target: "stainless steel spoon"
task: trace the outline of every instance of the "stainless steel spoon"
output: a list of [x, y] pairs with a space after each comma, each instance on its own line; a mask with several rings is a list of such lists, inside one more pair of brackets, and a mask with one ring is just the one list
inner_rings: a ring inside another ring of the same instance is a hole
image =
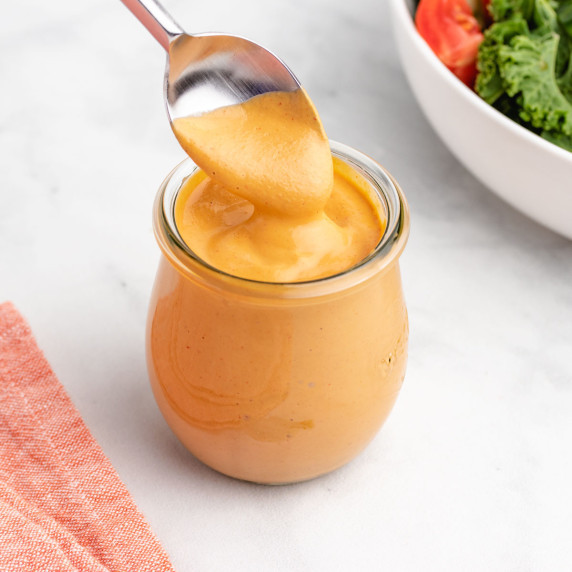
[[123, 4], [136, 16], [168, 53], [165, 75], [164, 90], [168, 114], [171, 122], [178, 118], [205, 113], [221, 107], [244, 102], [257, 95], [274, 91], [294, 91], [300, 88], [300, 83], [286, 65], [273, 54], [259, 45], [241, 37], [221, 34], [206, 34], [188, 35], [183, 30], [156, 0], [122, 0]]

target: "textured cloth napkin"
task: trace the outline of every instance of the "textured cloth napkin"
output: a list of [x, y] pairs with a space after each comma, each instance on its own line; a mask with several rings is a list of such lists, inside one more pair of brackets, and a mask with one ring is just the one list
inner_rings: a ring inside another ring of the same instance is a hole
[[0, 305], [0, 572], [108, 572], [165, 572], [173, 570], [168, 558], [136, 507], [122, 482], [90, 433], [36, 344], [29, 327], [13, 306], [9, 303]]

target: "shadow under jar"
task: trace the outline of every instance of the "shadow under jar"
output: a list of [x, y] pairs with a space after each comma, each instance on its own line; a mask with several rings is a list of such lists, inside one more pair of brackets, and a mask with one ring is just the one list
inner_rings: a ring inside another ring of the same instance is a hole
[[385, 231], [374, 251], [357, 265], [335, 276], [291, 284], [260, 282], [232, 276], [214, 268], [197, 257], [182, 240], [175, 225], [174, 210], [178, 192], [197, 167], [188, 159], [175, 168], [161, 185], [154, 208], [154, 231], [162, 252], [149, 309], [147, 329], [147, 360], [152, 389], [159, 407], [169, 426], [193, 455], [213, 469], [239, 479], [268, 484], [288, 483], [310, 479], [334, 470], [351, 460], [371, 441], [391, 411], [405, 376], [407, 354], [408, 324], [398, 262], [409, 234], [409, 214], [404, 196], [393, 178], [373, 160], [346, 146], [331, 141], [332, 154], [352, 168], [358, 176], [366, 180], [370, 199], [387, 222]]

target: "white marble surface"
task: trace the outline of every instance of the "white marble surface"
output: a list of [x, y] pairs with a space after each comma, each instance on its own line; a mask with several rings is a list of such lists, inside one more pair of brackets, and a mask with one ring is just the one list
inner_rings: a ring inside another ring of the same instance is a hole
[[40, 345], [98, 441], [113, 463], [179, 571], [271, 570], [275, 571], [368, 570], [409, 571], [564, 571], [572, 568], [572, 243], [534, 224], [501, 202], [459, 165], [432, 132], [411, 95], [397, 57], [384, 0], [322, 0], [164, 1], [188, 31], [222, 30], [251, 37], [278, 53], [297, 73], [317, 105], [330, 136], [370, 154], [391, 170], [406, 191], [412, 211], [412, 234], [401, 263], [411, 322], [410, 361], [405, 385], [390, 420], [364, 454], [339, 472], [305, 484], [275, 488], [240, 483], [216, 474], [195, 461], [172, 436], [155, 407], [146, 377], [143, 342], [146, 307], [159, 254], [152, 234], [150, 216], [153, 198], [160, 181], [183, 156], [168, 128], [162, 102], [163, 52], [118, 1], [31, 0], [3, 6], [0, 21], [0, 301], [12, 300], [31, 323]]

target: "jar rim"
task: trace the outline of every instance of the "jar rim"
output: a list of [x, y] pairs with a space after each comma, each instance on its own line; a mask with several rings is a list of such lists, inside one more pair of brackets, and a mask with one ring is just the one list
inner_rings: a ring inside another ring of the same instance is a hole
[[[211, 265], [196, 254], [183, 240], [178, 230], [175, 220], [175, 205], [178, 194], [186, 181], [198, 168], [190, 158], [186, 158], [173, 169], [161, 184], [155, 201], [153, 223], [154, 232], [160, 248], [169, 261], [182, 272], [222, 279], [227, 287], [230, 280], [237, 287], [254, 287], [258, 289], [266, 287], [287, 289], [297, 297], [307, 288], [320, 285], [338, 290], [338, 283], [349, 278], [355, 283], [380, 270], [379, 266], [388, 267], [393, 261], [398, 259], [404, 248], [409, 234], [409, 208], [403, 192], [391, 174], [370, 157], [346, 145], [330, 140], [331, 154], [346, 163], [366, 179], [386, 209], [387, 223], [384, 232], [375, 248], [367, 256], [351, 267], [333, 275], [297, 282], [271, 282], [236, 276]], [[373, 265], [372, 272], [365, 272]]]

